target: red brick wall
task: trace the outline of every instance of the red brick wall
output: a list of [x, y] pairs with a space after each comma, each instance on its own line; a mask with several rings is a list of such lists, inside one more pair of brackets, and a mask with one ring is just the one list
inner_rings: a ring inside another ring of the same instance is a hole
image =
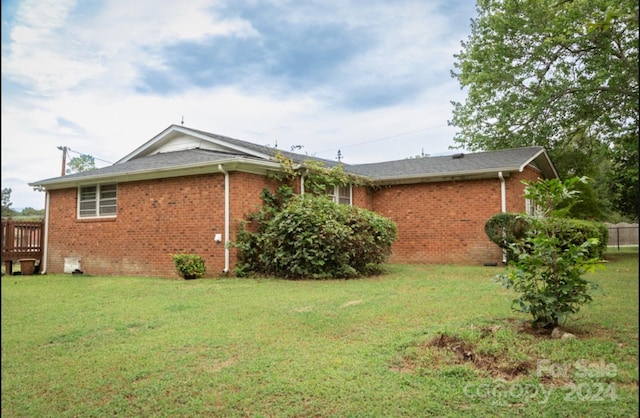
[[[224, 242], [224, 174], [219, 174], [203, 175], [124, 183], [118, 183], [118, 206], [117, 217], [112, 219], [78, 220], [76, 214], [77, 200], [77, 188], [50, 191], [50, 208], [47, 273], [63, 273], [65, 257], [81, 257], [81, 269], [88, 274], [177, 277], [171, 255], [178, 253], [194, 253], [204, 257], [208, 276], [220, 275], [224, 268], [224, 243], [214, 243], [214, 234], [221, 234]], [[242, 215], [260, 203], [260, 191], [269, 184], [264, 177], [236, 172], [230, 174], [231, 240], [234, 240]], [[230, 251], [231, 270], [235, 259], [235, 251]]]
[[370, 210], [373, 210], [373, 200], [374, 194], [372, 189], [368, 187], [352, 187], [352, 205], [356, 206]]
[[[398, 228], [398, 237], [392, 248], [391, 262], [449, 264], [478, 264], [502, 262], [502, 251], [488, 239], [484, 230], [485, 222], [495, 214], [501, 212], [501, 183], [497, 177], [493, 179], [454, 181], [408, 185], [398, 185], [379, 189], [374, 192], [373, 203], [373, 210], [393, 220]], [[524, 187], [520, 181], [524, 179], [536, 179], [539, 173], [527, 168], [524, 173], [517, 173], [505, 178], [507, 212], [522, 212], [526, 208], [523, 193]]]
[[507, 178], [507, 187], [506, 191], [507, 199], [507, 212], [521, 213], [525, 211], [526, 207], [525, 199], [523, 195], [524, 189], [523, 180], [531, 181], [535, 181], [542, 177], [543, 177], [540, 171], [529, 166], [521, 173], [511, 173], [510, 177]]
[[[230, 175], [230, 240], [236, 242], [237, 235], [240, 231], [242, 222], [248, 220], [246, 216], [259, 210], [263, 203], [260, 194], [264, 188], [268, 188], [273, 194], [279, 185], [277, 182], [267, 179], [263, 176], [255, 174], [232, 172]], [[230, 248], [230, 272], [233, 273], [234, 268], [237, 258], [237, 248]]]
[[[224, 268], [224, 174], [217, 173], [195, 176], [123, 183], [118, 183], [118, 210], [116, 219], [77, 220], [77, 188], [50, 191], [47, 273], [63, 273], [65, 257], [81, 257], [81, 267], [87, 274], [177, 277], [171, 255], [183, 252], [204, 256], [208, 276], [219, 276]], [[394, 186], [378, 189], [359, 187], [353, 189], [353, 204], [375, 211], [394, 220], [398, 226], [398, 238], [393, 247], [391, 262], [477, 264], [502, 261], [501, 251], [485, 237], [484, 226], [487, 219], [501, 210], [500, 181], [496, 179]], [[260, 193], [265, 187], [274, 192], [278, 184], [260, 175], [230, 172], [230, 240], [235, 241], [242, 220], [261, 205]], [[507, 176], [507, 212], [522, 212], [525, 208], [522, 179], [534, 180], [541, 174], [528, 167], [524, 172]], [[230, 270], [232, 275], [237, 255], [236, 249], [230, 248]], [[222, 234], [223, 243], [214, 243], [214, 234]]]

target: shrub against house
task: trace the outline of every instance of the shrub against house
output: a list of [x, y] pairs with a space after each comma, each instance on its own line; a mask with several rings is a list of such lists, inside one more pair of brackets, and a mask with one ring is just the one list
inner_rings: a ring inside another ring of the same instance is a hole
[[302, 197], [291, 194], [289, 186], [281, 186], [274, 196], [265, 190], [263, 197], [266, 206], [248, 218], [260, 223], [254, 233], [244, 228], [238, 236], [239, 259], [236, 265], [236, 273], [240, 276], [251, 273], [297, 279], [311, 278], [319, 279], [349, 278], [380, 273], [391, 251], [391, 247], [396, 235], [396, 227], [393, 222], [371, 211], [354, 206], [336, 204], [325, 195]]

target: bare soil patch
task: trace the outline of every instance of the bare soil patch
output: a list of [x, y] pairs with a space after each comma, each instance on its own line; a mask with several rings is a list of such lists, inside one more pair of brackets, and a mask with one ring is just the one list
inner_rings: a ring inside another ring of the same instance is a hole
[[[537, 360], [533, 355], [527, 356], [528, 348], [537, 341], [550, 339], [552, 330], [535, 328], [528, 322], [521, 321], [514, 319], [506, 319], [499, 324], [483, 326], [475, 329], [480, 334], [466, 338], [447, 333], [441, 333], [409, 350], [410, 354], [402, 356], [402, 360], [394, 365], [393, 370], [411, 373], [421, 369], [437, 370], [447, 367], [458, 365], [468, 365], [483, 374], [499, 379], [510, 381], [536, 372]], [[602, 328], [569, 328], [564, 331], [570, 332], [578, 338], [602, 337], [612, 332]], [[502, 329], [512, 331], [512, 335], [506, 338], [498, 339], [497, 332]], [[515, 359], [512, 354], [514, 345], [521, 346], [519, 359]], [[523, 335], [533, 336], [533, 341], [529, 338]]]

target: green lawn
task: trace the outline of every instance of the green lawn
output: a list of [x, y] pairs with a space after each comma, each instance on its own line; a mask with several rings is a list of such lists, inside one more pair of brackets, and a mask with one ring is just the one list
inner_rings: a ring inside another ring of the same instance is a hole
[[385, 276], [349, 281], [289, 281], [270, 279], [202, 279], [186, 281], [153, 278], [103, 277], [60, 275], [2, 277], [2, 417], [69, 416], [190, 416], [315, 417], [530, 416], [621, 417], [638, 416], [638, 248], [610, 253], [605, 268], [588, 276], [601, 285], [601, 292], [564, 328], [578, 338], [561, 340], [538, 334], [526, 327], [526, 316], [509, 310], [513, 294], [491, 280], [501, 267], [475, 267], [391, 265]]

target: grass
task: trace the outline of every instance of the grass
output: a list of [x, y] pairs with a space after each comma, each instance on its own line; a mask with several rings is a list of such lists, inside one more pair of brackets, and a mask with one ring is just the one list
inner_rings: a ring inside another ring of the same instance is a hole
[[526, 327], [528, 317], [509, 310], [514, 295], [490, 280], [502, 268], [419, 265], [391, 265], [385, 276], [345, 281], [289, 281], [270, 279], [202, 279], [185, 281], [151, 278], [73, 276], [64, 275], [2, 277], [2, 416], [179, 416], [282, 417], [332, 416], [349, 417], [456, 416], [638, 416], [638, 249], [610, 253], [605, 268], [589, 275], [603, 290], [564, 329], [577, 337], [572, 339], [552, 339]]

